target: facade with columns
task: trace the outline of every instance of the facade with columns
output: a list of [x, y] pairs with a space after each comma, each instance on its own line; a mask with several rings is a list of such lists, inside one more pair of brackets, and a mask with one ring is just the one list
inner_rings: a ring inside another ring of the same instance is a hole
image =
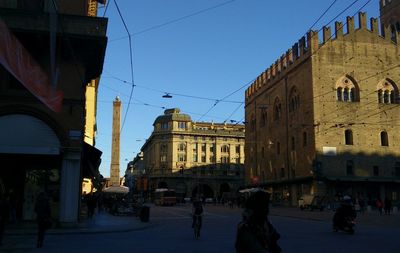
[[244, 126], [236, 124], [221, 124], [206, 122], [193, 122], [189, 115], [181, 113], [179, 108], [165, 110], [164, 115], [158, 116], [153, 125], [155, 129], [142, 148], [144, 168], [144, 173], [149, 179], [149, 188], [150, 192], [157, 188], [172, 188], [176, 190], [178, 195], [182, 197], [202, 196], [207, 197], [219, 197], [224, 192], [233, 192], [243, 185], [244, 173]]
[[[59, 18], [58, 25], [64, 27], [53, 30], [48, 24], [52, 6], [51, 1], [4, 1], [0, 3], [1, 28], [2, 36], [1, 47], [4, 48], [4, 31], [8, 30], [13, 43], [8, 44], [11, 54], [21, 48], [18, 55], [23, 73], [16, 72], [11, 61], [0, 67], [0, 192], [9, 195], [16, 204], [17, 219], [26, 220], [35, 220], [34, 204], [38, 193], [44, 190], [49, 195], [54, 219], [65, 225], [74, 224], [78, 222], [81, 195], [82, 177], [95, 176], [101, 152], [94, 148], [96, 127], [96, 105], [98, 82], [102, 69], [107, 41], [106, 35], [107, 19], [95, 17], [94, 9], [88, 7], [97, 5], [96, 0], [74, 1], [59, 0], [56, 14]], [[56, 108], [51, 105], [59, 94], [63, 94], [63, 98]], [[57, 80], [52, 87], [44, 85], [50, 80]], [[30, 72], [30, 78], [26, 79], [22, 74]], [[50, 52], [51, 43], [54, 47], [54, 52]], [[24, 59], [30, 64], [24, 66]], [[54, 66], [50, 60], [53, 56]], [[57, 71], [49, 71], [55, 67]], [[38, 78], [37, 72], [42, 76]]]
[[369, 200], [387, 197], [396, 202], [400, 199], [400, 123], [399, 91], [400, 78], [400, 54], [397, 31], [392, 34], [390, 24], [398, 24], [399, 0], [391, 0], [381, 4], [385, 24], [381, 30], [377, 19], [371, 19], [368, 26], [366, 13], [359, 13], [356, 27], [354, 17], [348, 17], [345, 23], [336, 22], [332, 32], [330, 27], [324, 27], [321, 39], [318, 33], [311, 31], [259, 76], [256, 80], [246, 91], [245, 117], [247, 122], [246, 129], [246, 184], [262, 186], [273, 192], [274, 199], [296, 205], [299, 197], [303, 194], [311, 194], [332, 197], [342, 194], [360, 195]]

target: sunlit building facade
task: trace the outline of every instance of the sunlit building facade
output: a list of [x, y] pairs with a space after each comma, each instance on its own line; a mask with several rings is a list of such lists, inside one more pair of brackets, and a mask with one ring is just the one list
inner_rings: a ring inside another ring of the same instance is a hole
[[236, 191], [243, 183], [243, 167], [245, 159], [244, 152], [244, 126], [239, 124], [220, 124], [209, 122], [193, 122], [188, 114], [181, 113], [179, 108], [165, 110], [164, 115], [158, 116], [153, 125], [154, 131], [142, 147], [144, 170], [149, 179], [149, 192], [157, 188], [174, 188], [181, 197], [190, 197], [198, 195], [202, 195], [209, 198], [218, 197], [224, 192]]
[[[377, 19], [371, 19], [368, 25], [366, 13], [359, 13], [357, 23], [354, 17], [348, 17], [345, 23], [336, 22], [334, 28], [324, 27], [322, 31], [322, 38], [317, 32], [310, 32], [260, 75], [246, 91], [246, 105], [245, 109], [246, 125], [246, 185], [261, 186], [272, 191], [274, 200], [281, 201], [296, 205], [299, 197], [304, 194], [310, 194], [333, 197], [341, 194], [360, 195], [369, 200], [387, 197], [395, 201], [399, 201], [400, 187], [400, 116], [399, 91], [400, 79], [398, 33], [392, 34], [389, 24], [380, 30]], [[390, 13], [399, 13], [399, 1], [386, 1], [389, 6], [381, 5], [381, 11], [396, 5], [396, 11], [390, 8]], [[392, 17], [385, 15], [385, 19], [393, 23]]]

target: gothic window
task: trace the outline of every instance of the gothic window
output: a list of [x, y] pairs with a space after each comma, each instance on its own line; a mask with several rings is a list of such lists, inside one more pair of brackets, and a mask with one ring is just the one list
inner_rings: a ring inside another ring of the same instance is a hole
[[389, 144], [388, 135], [386, 131], [382, 131], [380, 134], [381, 140], [381, 146], [389, 146]]
[[344, 102], [358, 102], [359, 100], [359, 91], [358, 86], [354, 79], [347, 75], [342, 77], [337, 81], [336, 86], [336, 91], [337, 101]]
[[263, 108], [261, 111], [261, 114], [260, 127], [262, 127], [266, 126], [267, 122], [267, 110]]
[[343, 88], [339, 87], [337, 89], [337, 99], [338, 101], [342, 101], [343, 100], [342, 96], [343, 92]]
[[346, 88], [344, 90], [343, 96], [343, 100], [344, 102], [348, 102], [349, 100], [349, 92], [348, 94], [349, 90], [350, 89]]
[[297, 110], [300, 106], [300, 99], [298, 94], [297, 91], [296, 87], [293, 87], [290, 92], [289, 99], [289, 112], [293, 112]]
[[347, 129], [346, 131], [345, 129], [345, 144], [348, 145], [353, 145], [353, 135], [352, 130]]
[[388, 79], [384, 79], [378, 84], [377, 89], [378, 103], [389, 104], [394, 104], [399, 103], [399, 94], [398, 89], [395, 83], [392, 81]]
[[278, 121], [281, 117], [281, 104], [278, 97], [277, 99], [276, 97], [274, 105], [274, 113], [273, 117], [275, 121]]

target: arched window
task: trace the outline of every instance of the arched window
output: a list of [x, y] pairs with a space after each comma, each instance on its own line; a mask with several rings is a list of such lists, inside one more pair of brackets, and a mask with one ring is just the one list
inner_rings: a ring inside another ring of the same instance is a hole
[[337, 81], [336, 85], [337, 101], [348, 102], [358, 102], [359, 100], [359, 89], [357, 84], [353, 78], [347, 75], [342, 77]]
[[338, 101], [342, 101], [343, 100], [342, 96], [343, 92], [343, 88], [339, 87], [338, 89], [337, 87], [337, 99]]
[[394, 82], [389, 79], [385, 79], [378, 83], [377, 89], [378, 103], [391, 104], [399, 103], [399, 94], [397, 86]]
[[298, 94], [297, 91], [296, 87], [293, 87], [290, 92], [289, 99], [289, 112], [293, 112], [297, 110], [300, 106], [300, 99]]
[[225, 145], [221, 146], [221, 153], [229, 153], [229, 146], [228, 145]]
[[348, 129], [346, 130], [345, 131], [345, 145], [353, 145], [353, 135], [352, 130]]
[[382, 90], [378, 90], [378, 103], [382, 103], [383, 102], [382, 99], [383, 95], [382, 97]]
[[386, 105], [387, 104], [390, 103], [389, 98], [389, 92], [387, 89], [385, 92], [384, 90], [383, 101]]
[[351, 88], [350, 91], [350, 102], [353, 102], [355, 99], [355, 95], [354, 97], [355, 92], [355, 88]]
[[277, 99], [276, 97], [274, 105], [274, 113], [273, 117], [275, 121], [279, 120], [281, 117], [281, 104], [278, 97]]
[[388, 135], [386, 131], [382, 131], [380, 135], [381, 139], [381, 146], [389, 146], [389, 144]]

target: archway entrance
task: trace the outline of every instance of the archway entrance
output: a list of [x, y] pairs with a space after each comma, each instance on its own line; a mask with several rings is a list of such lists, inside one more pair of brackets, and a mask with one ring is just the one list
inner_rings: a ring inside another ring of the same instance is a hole
[[194, 188], [192, 192], [192, 198], [213, 198], [214, 196], [214, 192], [210, 186], [206, 184], [200, 184]]
[[222, 183], [220, 186], [220, 192], [221, 196], [224, 192], [230, 192], [230, 187], [228, 183]]

